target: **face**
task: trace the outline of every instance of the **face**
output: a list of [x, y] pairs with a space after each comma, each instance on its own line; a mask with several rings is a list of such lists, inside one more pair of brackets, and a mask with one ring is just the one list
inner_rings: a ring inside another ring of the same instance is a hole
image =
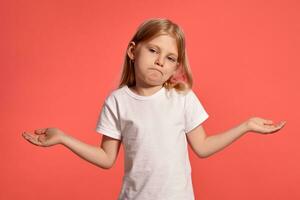
[[176, 39], [175, 39], [169, 35], [160, 35], [149, 41], [138, 43], [140, 44], [136, 45], [132, 42], [128, 50], [128, 56], [132, 59], [134, 59], [135, 76], [137, 85], [144, 87], [158, 86], [161, 85], [169, 79], [176, 71], [178, 64], [178, 50], [176, 42]]

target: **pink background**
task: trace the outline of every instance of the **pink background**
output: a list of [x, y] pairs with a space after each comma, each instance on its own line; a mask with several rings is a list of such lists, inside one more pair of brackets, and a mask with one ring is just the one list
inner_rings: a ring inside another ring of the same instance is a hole
[[99, 145], [102, 137], [94, 131], [102, 104], [106, 96], [117, 86], [126, 46], [140, 23], [146, 19], [154, 17], [166, 17], [181, 25], [186, 35], [188, 53], [194, 79], [194, 90], [211, 117], [203, 124], [208, 135], [218, 134], [233, 127], [252, 116], [257, 116], [277, 121], [286, 120], [287, 124], [281, 131], [271, 135], [263, 135], [250, 132], [225, 149], [206, 159], [199, 159], [189, 148], [192, 167], [192, 174], [196, 200], [265, 200], [300, 199], [300, 170], [299, 121], [299, 99], [300, 5], [299, 1], [284, 0], [278, 1], [173, 1], [142, 1], [138, 0], [122, 1], [73, 1], [69, 0], [51, 1], [11, 1], [0, 1], [0, 89], [1, 131], [0, 199], [52, 199], [116, 199], [120, 190], [123, 171], [123, 148], [121, 147], [118, 159], [114, 167], [109, 170], [104, 170], [86, 162], [62, 146], [43, 148], [31, 145], [20, 136], [23, 131], [32, 131], [37, 128], [56, 127], [90, 144]]

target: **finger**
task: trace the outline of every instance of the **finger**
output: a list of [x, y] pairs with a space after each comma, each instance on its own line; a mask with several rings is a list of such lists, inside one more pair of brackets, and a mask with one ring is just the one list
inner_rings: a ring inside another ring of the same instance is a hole
[[283, 127], [286, 123], [286, 121], [281, 121], [280, 123]]
[[25, 139], [30, 139], [28, 138], [32, 137], [32, 135], [26, 132], [23, 132], [22, 135]]
[[271, 128], [270, 129], [270, 133], [274, 133], [280, 130], [283, 126], [279, 125], [280, 126], [274, 126]]
[[266, 127], [268, 133], [271, 133], [278, 130], [278, 128], [274, 127]]
[[264, 123], [265, 124], [273, 124], [273, 121], [271, 120], [266, 120], [265, 118]]
[[275, 125], [275, 127], [280, 128], [282, 128], [285, 124], [286, 122], [283, 121]]
[[46, 145], [46, 139], [44, 135], [40, 136], [37, 138], [37, 141], [44, 145]]
[[29, 141], [33, 141], [34, 139], [34, 137], [32, 135], [25, 132], [22, 134], [25, 139]]
[[32, 135], [25, 132], [22, 134], [25, 139], [31, 143], [38, 146], [41, 146], [41, 144], [38, 140], [37, 137], [35, 137]]
[[260, 127], [261, 131], [259, 132], [264, 133], [271, 133], [277, 129], [274, 125], [264, 125]]
[[48, 128], [44, 128], [40, 129], [37, 129], [33, 132], [36, 134], [40, 135], [41, 134], [45, 134], [45, 133], [47, 129]]

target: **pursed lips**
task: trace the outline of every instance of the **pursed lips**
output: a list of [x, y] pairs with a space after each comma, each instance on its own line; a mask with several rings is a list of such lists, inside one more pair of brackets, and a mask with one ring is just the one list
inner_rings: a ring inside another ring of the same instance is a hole
[[163, 75], [163, 73], [159, 70], [155, 68], [151, 68], [149, 69], [155, 70], [159, 72]]

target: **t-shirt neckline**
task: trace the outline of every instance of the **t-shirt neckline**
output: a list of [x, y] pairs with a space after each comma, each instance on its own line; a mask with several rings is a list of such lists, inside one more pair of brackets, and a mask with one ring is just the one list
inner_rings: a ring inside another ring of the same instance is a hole
[[126, 92], [132, 97], [139, 100], [147, 100], [152, 99], [158, 96], [165, 91], [165, 88], [163, 87], [159, 90], [153, 94], [149, 96], [147, 96], [139, 95], [130, 90], [128, 86], [126, 84], [124, 87]]

